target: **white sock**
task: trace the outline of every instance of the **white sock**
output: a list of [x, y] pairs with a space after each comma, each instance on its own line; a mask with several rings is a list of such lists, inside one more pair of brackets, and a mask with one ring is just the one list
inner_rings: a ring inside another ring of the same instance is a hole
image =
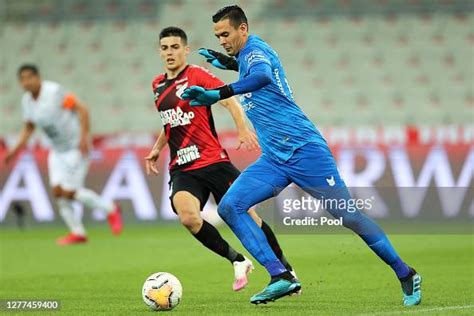
[[114, 211], [115, 207], [111, 201], [107, 201], [101, 198], [98, 194], [93, 191], [86, 188], [81, 188], [76, 191], [75, 195], [75, 199], [80, 202], [87, 207], [91, 209], [96, 209], [96, 208], [104, 210], [108, 214]]
[[73, 207], [71, 201], [67, 199], [63, 198], [58, 198], [57, 203], [59, 208], [59, 212], [61, 216], [71, 232], [76, 235], [85, 236], [86, 234], [85, 229], [82, 223], [81, 219], [75, 216]]

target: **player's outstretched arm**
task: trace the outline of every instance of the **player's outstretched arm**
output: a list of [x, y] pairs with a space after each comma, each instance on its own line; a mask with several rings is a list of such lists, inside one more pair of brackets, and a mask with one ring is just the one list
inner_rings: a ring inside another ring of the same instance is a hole
[[225, 99], [237, 94], [243, 94], [255, 91], [260, 89], [272, 82], [272, 77], [271, 66], [266, 63], [260, 63], [250, 67], [249, 75], [234, 83], [229, 85], [225, 85], [216, 89], [209, 89], [209, 90], [199, 86], [192, 86], [184, 91], [180, 97], [184, 100], [191, 100], [190, 105], [193, 106], [208, 106], [213, 104], [220, 100]]
[[230, 113], [233, 119], [237, 129], [238, 133], [238, 140], [237, 149], [239, 149], [243, 146], [244, 148], [251, 151], [254, 150], [258, 150], [259, 146], [257, 138], [254, 132], [250, 130], [245, 122], [244, 114], [242, 109], [240, 105], [237, 100], [233, 97], [226, 99], [222, 100], [221, 99], [219, 103], [227, 109]]
[[210, 49], [202, 48], [201, 47], [198, 51], [199, 54], [205, 57], [207, 62], [211, 63], [214, 66], [220, 69], [227, 70], [231, 70], [238, 71], [238, 64], [236, 59], [234, 58]]
[[21, 132], [20, 137], [16, 145], [9, 151], [8, 152], [4, 160], [5, 164], [9, 164], [17, 155], [27, 143], [34, 131], [35, 127], [33, 123], [31, 122], [25, 122]]
[[166, 146], [167, 142], [167, 140], [164, 132], [162, 131], [156, 141], [152, 149], [148, 155], [144, 158], [145, 160], [146, 173], [149, 175], [153, 173], [157, 175], [159, 172], [156, 166], [156, 163], [159, 157], [161, 150]]

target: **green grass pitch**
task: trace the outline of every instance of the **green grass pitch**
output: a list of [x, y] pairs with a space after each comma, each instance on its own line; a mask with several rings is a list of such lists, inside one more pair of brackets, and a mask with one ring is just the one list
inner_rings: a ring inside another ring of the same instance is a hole
[[[268, 281], [266, 271], [254, 261], [256, 269], [250, 276], [249, 286], [237, 294], [231, 290], [233, 271], [230, 263], [205, 249], [180, 226], [129, 226], [120, 237], [113, 237], [104, 226], [95, 226], [89, 229], [89, 244], [62, 248], [55, 245], [54, 240], [64, 232], [64, 228], [52, 227], [21, 231], [11, 228], [1, 228], [0, 233], [0, 299], [60, 299], [62, 308], [57, 314], [74, 315], [152, 315], [141, 299], [141, 287], [146, 277], [154, 272], [165, 271], [176, 275], [183, 284], [183, 301], [171, 314], [298, 315], [348, 315], [367, 314], [386, 315], [409, 314], [432, 315], [474, 315], [474, 235], [392, 235], [391, 239], [404, 259], [418, 269], [423, 278], [423, 300], [421, 306], [406, 308], [401, 305], [401, 292], [399, 284], [391, 270], [374, 255], [356, 235], [280, 235], [279, 240], [289, 260], [295, 267], [303, 286], [303, 294], [298, 297], [285, 297], [273, 303], [256, 306], [249, 303], [250, 296], [263, 288]], [[221, 227], [223, 234], [236, 249], [244, 249], [228, 229]], [[42, 314], [52, 316], [51, 312], [28, 312], [24, 315]]]

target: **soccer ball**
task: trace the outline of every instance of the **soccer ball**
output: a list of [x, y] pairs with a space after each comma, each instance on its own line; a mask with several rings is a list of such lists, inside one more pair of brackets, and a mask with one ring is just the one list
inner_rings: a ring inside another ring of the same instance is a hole
[[150, 309], [158, 311], [163, 310], [170, 310], [177, 306], [180, 302], [182, 297], [182, 286], [179, 280], [172, 274], [165, 272], [158, 272], [149, 276], [144, 283], [142, 290], [142, 296], [145, 303]]

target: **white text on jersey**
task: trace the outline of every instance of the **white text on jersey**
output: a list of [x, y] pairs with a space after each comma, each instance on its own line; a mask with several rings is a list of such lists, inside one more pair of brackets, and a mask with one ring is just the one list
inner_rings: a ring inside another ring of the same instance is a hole
[[165, 111], [160, 111], [160, 115], [164, 126], [165, 125], [170, 124], [171, 129], [172, 128], [178, 126], [183, 126], [191, 124], [191, 120], [195, 117], [194, 112], [191, 111], [187, 112], [183, 112], [181, 108], [177, 107], [176, 109], [169, 109]]
[[182, 165], [187, 163], [198, 159], [201, 157], [197, 146], [196, 145], [192, 145], [178, 150], [177, 153], [177, 157], [178, 155], [177, 161], [176, 161], [178, 165]]

